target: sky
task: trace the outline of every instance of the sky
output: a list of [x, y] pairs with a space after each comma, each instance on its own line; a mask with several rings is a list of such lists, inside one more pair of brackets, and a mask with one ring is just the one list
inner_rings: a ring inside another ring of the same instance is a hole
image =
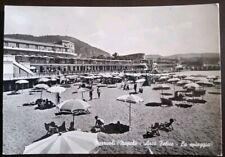
[[220, 53], [219, 22], [219, 6], [216, 4], [207, 4], [203, 5], [166, 6], [154, 7], [61, 7], [13, 6], [6, 6], [5, 11], [4, 34], [28, 34], [37, 36], [46, 35], [63, 35], [74, 37], [89, 44], [112, 54], [116, 52], [120, 55], [136, 53], [167, 55], [191, 53]]

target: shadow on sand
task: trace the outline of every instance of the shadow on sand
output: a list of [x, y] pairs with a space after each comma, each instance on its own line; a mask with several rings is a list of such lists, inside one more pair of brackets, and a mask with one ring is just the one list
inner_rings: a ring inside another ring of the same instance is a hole
[[6, 95], [17, 95], [22, 93], [19, 92], [11, 92]]
[[160, 102], [152, 102], [145, 104], [145, 106], [149, 106], [154, 107], [161, 106], [163, 104]]
[[51, 136], [50, 134], [47, 134], [38, 139], [32, 142], [36, 142], [44, 139]]
[[91, 132], [99, 132], [99, 131], [109, 134], [121, 134], [129, 131], [129, 126], [121, 124], [117, 124], [111, 123], [110, 124], [104, 125], [104, 128], [100, 130], [95, 128], [94, 126], [91, 130]]

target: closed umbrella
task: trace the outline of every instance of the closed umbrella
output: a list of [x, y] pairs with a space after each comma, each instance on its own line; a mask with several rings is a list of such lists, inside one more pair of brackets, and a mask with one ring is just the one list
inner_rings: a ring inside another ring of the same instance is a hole
[[64, 133], [54, 134], [53, 135], [49, 137], [31, 144], [31, 145], [25, 147], [23, 154], [88, 154], [100, 145], [97, 139], [97, 134], [95, 133], [90, 133], [79, 131], [69, 131]]
[[143, 99], [138, 96], [130, 94], [131, 95], [124, 95], [117, 98], [118, 101], [128, 102], [129, 104], [129, 125], [131, 128], [131, 104], [134, 103], [132, 104], [137, 104], [144, 101]]

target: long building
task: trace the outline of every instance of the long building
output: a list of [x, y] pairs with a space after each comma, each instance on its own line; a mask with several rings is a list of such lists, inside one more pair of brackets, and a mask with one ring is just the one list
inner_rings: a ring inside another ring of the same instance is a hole
[[78, 73], [84, 73], [89, 72], [93, 73], [102, 72], [118, 71], [133, 70], [143, 70], [147, 68], [146, 64], [135, 63], [131, 60], [124, 60], [102, 59], [78, 58], [75, 46], [72, 42], [63, 40], [55, 44], [24, 40], [8, 38], [4, 38], [4, 57], [3, 74], [3, 78], [4, 82], [8, 81], [13, 80], [32, 78], [36, 78], [40, 77], [44, 75], [57, 75], [62, 74], [66, 75]]

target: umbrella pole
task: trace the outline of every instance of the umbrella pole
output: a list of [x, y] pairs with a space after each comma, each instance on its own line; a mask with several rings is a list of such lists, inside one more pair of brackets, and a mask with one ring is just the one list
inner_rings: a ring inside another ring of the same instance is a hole
[[131, 102], [129, 105], [129, 126], [131, 130]]
[[75, 118], [74, 111], [72, 115], [73, 115], [73, 125], [74, 123], [74, 116]]
[[41, 100], [42, 98], [42, 92], [44, 91], [41, 91]]

